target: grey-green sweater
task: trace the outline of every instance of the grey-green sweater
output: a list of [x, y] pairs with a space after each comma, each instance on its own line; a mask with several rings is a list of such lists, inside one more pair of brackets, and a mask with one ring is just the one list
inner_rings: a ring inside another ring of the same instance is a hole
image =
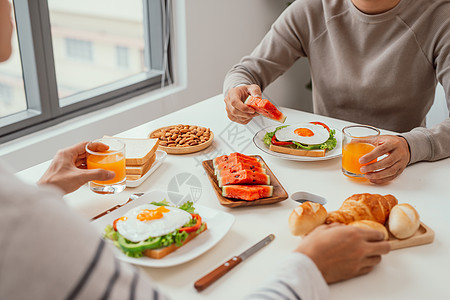
[[245, 57], [227, 73], [224, 84], [224, 95], [231, 88], [241, 84], [257, 84], [263, 89], [286, 71], [301, 57], [308, 57], [313, 85], [313, 100], [315, 113], [399, 132], [407, 139], [411, 149], [411, 163], [423, 160], [437, 160], [450, 156], [450, 118], [432, 128], [425, 128], [426, 115], [433, 103], [436, 85], [438, 81], [444, 86], [448, 106], [450, 107], [450, 1], [438, 0], [401, 0], [397, 6], [389, 11], [378, 15], [367, 15], [358, 10], [350, 0], [297, 0], [284, 11], [261, 42], [250, 55]]

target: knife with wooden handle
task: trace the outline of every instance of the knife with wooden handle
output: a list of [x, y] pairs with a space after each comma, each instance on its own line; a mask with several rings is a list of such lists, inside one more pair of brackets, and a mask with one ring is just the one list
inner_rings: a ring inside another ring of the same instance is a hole
[[236, 266], [244, 260], [271, 242], [275, 237], [275, 235], [271, 234], [262, 240], [238, 256], [234, 256], [226, 262], [215, 269], [200, 279], [195, 282], [194, 286], [197, 291], [201, 291], [205, 289]]

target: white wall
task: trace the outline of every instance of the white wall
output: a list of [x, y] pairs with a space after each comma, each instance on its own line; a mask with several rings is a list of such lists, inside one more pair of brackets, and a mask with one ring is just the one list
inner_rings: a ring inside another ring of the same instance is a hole
[[449, 112], [446, 101], [445, 96], [444, 87], [440, 84], [437, 85], [436, 91], [435, 100], [428, 114], [426, 119], [427, 125], [428, 128], [432, 127], [436, 125], [449, 117]]
[[[18, 171], [52, 158], [56, 150], [73, 144], [79, 141], [95, 139], [106, 134], [113, 135], [194, 103], [221, 93], [224, 76], [228, 69], [243, 56], [250, 53], [270, 27], [272, 23], [286, 7], [286, 0], [174, 0], [175, 38], [173, 45], [175, 56], [176, 85], [166, 89], [162, 95], [153, 93], [133, 99], [104, 110], [65, 122], [51, 128], [40, 131], [0, 146], [0, 156]], [[295, 108], [294, 103], [300, 99], [310, 99], [309, 91], [303, 88], [298, 91], [291, 88], [299, 85], [288, 83], [301, 76], [306, 83], [309, 77], [307, 68], [304, 63], [289, 71], [291, 78], [285, 75], [267, 89], [267, 94], [279, 104]], [[286, 92], [288, 84], [290, 92]], [[306, 110], [311, 106], [307, 103]]]

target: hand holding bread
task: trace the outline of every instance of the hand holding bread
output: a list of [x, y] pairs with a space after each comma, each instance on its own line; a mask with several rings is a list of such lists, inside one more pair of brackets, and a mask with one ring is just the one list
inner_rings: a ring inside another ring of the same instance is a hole
[[327, 283], [331, 283], [340, 281], [368, 273], [381, 261], [381, 255], [388, 253], [390, 250], [390, 244], [382, 239], [382, 235], [375, 231], [362, 229], [358, 229], [352, 226], [346, 226], [339, 223], [334, 223], [329, 225], [323, 225], [319, 226], [304, 238], [295, 251], [307, 255], [316, 265], [322, 274]]

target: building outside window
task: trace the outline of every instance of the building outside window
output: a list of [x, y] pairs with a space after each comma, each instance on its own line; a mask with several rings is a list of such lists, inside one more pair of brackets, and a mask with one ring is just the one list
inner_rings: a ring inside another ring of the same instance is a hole
[[13, 41], [14, 51], [10, 61], [0, 65], [0, 143], [49, 126], [76, 116], [99, 109], [160, 87], [170, 83], [170, 65], [166, 64], [170, 55], [168, 46], [170, 27], [170, 0], [129, 0], [125, 1], [93, 0], [63, 1], [57, 0], [13, 0], [17, 35]]

